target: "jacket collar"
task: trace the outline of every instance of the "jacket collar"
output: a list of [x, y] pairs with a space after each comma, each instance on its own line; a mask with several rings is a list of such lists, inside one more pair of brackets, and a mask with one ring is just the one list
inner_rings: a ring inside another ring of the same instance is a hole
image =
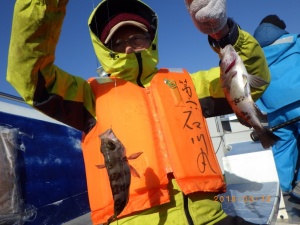
[[[132, 82], [140, 86], [147, 86], [151, 80], [153, 76], [157, 71], [158, 58], [157, 39], [157, 28], [156, 28], [154, 37], [152, 42], [149, 48], [139, 52], [140, 53], [133, 53], [129, 54], [121, 53], [114, 52], [106, 47], [100, 40], [97, 34], [95, 34], [99, 31], [94, 31], [91, 29], [93, 22], [99, 18], [94, 18], [98, 15], [97, 10], [101, 8], [102, 10], [103, 8], [102, 4], [106, 1], [102, 1], [94, 10], [91, 14], [88, 23], [93, 46], [97, 57], [103, 69], [109, 76], [116, 77]], [[153, 13], [155, 19], [157, 19], [156, 14], [145, 4], [140, 1], [137, 1], [138, 4], [141, 4]], [[155, 20], [155, 25], [157, 22]]]

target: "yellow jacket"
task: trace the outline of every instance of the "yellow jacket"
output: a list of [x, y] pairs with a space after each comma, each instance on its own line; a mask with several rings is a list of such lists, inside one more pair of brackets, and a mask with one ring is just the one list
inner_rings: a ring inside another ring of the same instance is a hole
[[[73, 76], [54, 65], [54, 54], [66, 10], [67, 0], [54, 0], [48, 1], [32, 0], [32, 4], [17, 0], [15, 6], [8, 60], [7, 81], [11, 83], [28, 104], [43, 112], [51, 117], [87, 133], [95, 124], [95, 107], [94, 96], [88, 83], [80, 77]], [[103, 45], [93, 30], [93, 19], [98, 8], [104, 8], [106, 1], [102, 1], [90, 16], [89, 22], [91, 38], [98, 58], [105, 71], [112, 76], [121, 78], [147, 87], [157, 70], [156, 66], [158, 62], [157, 34], [155, 33], [152, 45], [139, 56], [142, 61], [139, 62], [134, 54], [111, 54], [110, 50]], [[208, 117], [231, 113], [233, 113], [225, 98], [219, 82], [219, 66], [206, 71], [201, 71], [191, 74], [202, 109], [204, 116]], [[269, 70], [262, 50], [254, 38], [246, 32], [238, 28], [238, 35], [233, 45], [242, 58], [249, 74], [260, 76], [266, 80], [270, 80]], [[266, 87], [260, 89], [252, 90], [252, 96], [254, 100], [258, 99]]]

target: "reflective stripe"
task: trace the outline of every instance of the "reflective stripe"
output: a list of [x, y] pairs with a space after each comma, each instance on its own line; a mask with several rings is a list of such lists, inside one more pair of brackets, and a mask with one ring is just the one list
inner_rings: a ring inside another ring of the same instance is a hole
[[292, 43], [294, 40], [294, 36], [290, 36], [280, 39], [277, 40], [273, 43], [270, 45], [275, 45], [288, 43]]
[[169, 68], [169, 70], [168, 68], [169, 72], [180, 73], [184, 73], [183, 69], [181, 68]]

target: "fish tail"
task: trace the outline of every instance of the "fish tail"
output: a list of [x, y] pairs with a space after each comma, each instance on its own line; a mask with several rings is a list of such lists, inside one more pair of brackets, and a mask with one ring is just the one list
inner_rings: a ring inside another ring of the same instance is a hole
[[262, 122], [267, 123], [268, 121], [268, 119], [267, 114], [263, 114], [256, 104], [254, 102], [254, 105], [256, 113], [257, 116], [261, 123]]
[[280, 138], [272, 132], [272, 131], [265, 127], [263, 127], [260, 131], [256, 132], [258, 133], [258, 137], [264, 149], [267, 149], [273, 146]]

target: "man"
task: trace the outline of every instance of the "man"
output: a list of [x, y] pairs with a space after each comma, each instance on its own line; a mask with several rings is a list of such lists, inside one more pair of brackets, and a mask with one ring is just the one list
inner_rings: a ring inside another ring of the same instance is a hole
[[[157, 15], [143, 2], [135, 0], [104, 0], [95, 8], [89, 19], [90, 32], [95, 51], [103, 69], [109, 78], [92, 79], [87, 82], [79, 77], [72, 76], [54, 65], [54, 54], [66, 8], [67, 1], [52, 1], [33, 3], [28, 5], [22, 0], [17, 0], [15, 8], [9, 57], [7, 80], [15, 87], [26, 102], [42, 112], [83, 132], [83, 148], [92, 220], [94, 224], [105, 223], [114, 213], [114, 206], [119, 203], [113, 201], [106, 171], [96, 166], [104, 163], [100, 150], [99, 135], [111, 127], [124, 145], [128, 155], [138, 151], [144, 153], [130, 162], [139, 174], [140, 178], [132, 177], [128, 203], [118, 218], [117, 224], [244, 224], [252, 224], [239, 217], [227, 216], [221, 208], [221, 203], [214, 201], [214, 196], [225, 190], [225, 184], [213, 151], [201, 110], [206, 117], [232, 113], [231, 109], [225, 98], [218, 81], [220, 74], [219, 68], [214, 68], [208, 71], [200, 71], [190, 76], [184, 69], [173, 70], [156, 68], [158, 61], [157, 36]], [[262, 74], [265, 80], [269, 80], [268, 68], [261, 48], [252, 36], [241, 30], [233, 20], [227, 18], [225, 0], [204, 1], [198, 0], [187, 0], [186, 4], [195, 25], [202, 32], [209, 35], [209, 40], [216, 50], [231, 43], [242, 56], [249, 73], [256, 75]], [[120, 194], [126, 187], [116, 185], [112, 195]], [[252, 91], [254, 99], [258, 98], [266, 87]]]
[[[290, 34], [285, 30], [286, 26], [285, 22], [276, 15], [267, 15], [261, 22], [254, 32], [254, 36], [263, 48], [269, 67], [272, 79], [270, 84], [266, 91], [259, 100], [257, 104], [260, 108], [268, 114], [269, 127], [273, 127], [294, 119], [300, 116], [300, 94], [299, 90], [300, 86], [299, 76], [300, 66], [300, 59], [299, 55], [300, 49], [300, 39], [298, 34]], [[281, 138], [272, 148], [273, 154], [280, 182], [280, 187], [284, 194], [290, 194], [294, 197], [300, 200], [300, 184], [299, 146], [299, 142], [300, 122], [298, 121], [273, 132]]]

